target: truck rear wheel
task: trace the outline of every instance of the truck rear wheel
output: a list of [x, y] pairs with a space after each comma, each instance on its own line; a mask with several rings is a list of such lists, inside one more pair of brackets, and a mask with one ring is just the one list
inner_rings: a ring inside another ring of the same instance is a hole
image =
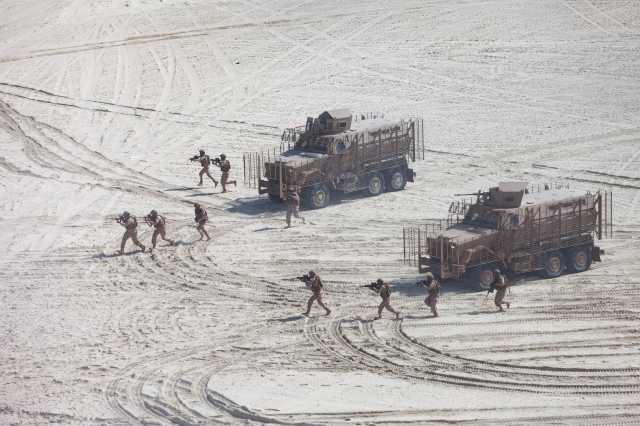
[[318, 209], [326, 207], [330, 202], [330, 191], [326, 185], [319, 185], [309, 190], [306, 194], [305, 199], [305, 203], [308, 208], [314, 209]]
[[585, 271], [590, 268], [591, 262], [591, 250], [586, 247], [578, 247], [570, 250], [569, 256], [568, 269], [572, 272], [581, 272]]
[[546, 255], [544, 266], [544, 273], [545, 277], [550, 278], [554, 278], [559, 276], [562, 274], [564, 267], [564, 258], [560, 252], [551, 252]]
[[384, 180], [380, 174], [377, 173], [372, 175], [369, 179], [367, 188], [370, 195], [375, 196], [381, 194], [384, 190]]
[[394, 191], [398, 191], [404, 189], [406, 185], [406, 178], [404, 170], [400, 169], [391, 171], [389, 175], [388, 182], [388, 186]]

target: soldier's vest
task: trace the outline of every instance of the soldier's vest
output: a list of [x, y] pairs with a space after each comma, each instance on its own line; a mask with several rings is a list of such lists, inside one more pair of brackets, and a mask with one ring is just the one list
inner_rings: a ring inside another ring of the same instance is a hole
[[208, 155], [205, 155], [200, 157], [200, 163], [202, 167], [207, 168], [208, 168], [210, 163], [210, 159]]
[[231, 165], [230, 167], [230, 162], [227, 160], [225, 160], [221, 165], [220, 167], [222, 172], [226, 173], [230, 171]]
[[379, 294], [382, 299], [386, 299], [390, 297], [390, 288], [386, 287], [382, 287]]

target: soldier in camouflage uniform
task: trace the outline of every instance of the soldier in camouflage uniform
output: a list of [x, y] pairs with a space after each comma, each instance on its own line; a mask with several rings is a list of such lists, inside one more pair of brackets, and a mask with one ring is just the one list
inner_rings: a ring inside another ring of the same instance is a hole
[[300, 197], [296, 187], [290, 186], [288, 189], [286, 202], [287, 206], [286, 222], [287, 224], [286, 228], [289, 228], [291, 225], [291, 217], [293, 216], [301, 220], [304, 225], [305, 219], [299, 215]]
[[152, 248], [150, 249], [151, 253], [156, 248], [157, 238], [159, 236], [165, 241], [169, 242], [171, 245], [175, 244], [173, 240], [166, 238], [166, 220], [164, 216], [158, 214], [157, 210], [151, 210], [150, 214], [145, 217], [145, 222], [150, 226], [154, 227], [154, 232], [152, 236]]
[[323, 303], [322, 299], [322, 295], [323, 285], [321, 280], [319, 276], [313, 271], [309, 271], [308, 275], [308, 279], [304, 282], [309, 285], [311, 290], [313, 294], [309, 299], [307, 303], [307, 311], [302, 315], [309, 315], [313, 302], [316, 301], [321, 307], [325, 309], [327, 315], [331, 314], [331, 310]]
[[396, 319], [400, 319], [399, 318], [400, 313], [392, 308], [390, 304], [390, 297], [391, 291], [388, 282], [383, 281], [382, 279], [378, 279], [377, 283], [380, 287], [379, 294], [382, 300], [378, 308], [378, 316], [374, 319], [380, 319], [382, 314], [383, 309], [385, 308], [396, 315]]
[[506, 293], [507, 289], [509, 285], [507, 282], [506, 278], [498, 268], [494, 271], [496, 276], [495, 281], [493, 285], [496, 291], [494, 302], [497, 307], [498, 307], [500, 312], [504, 312], [502, 305], [506, 305], [507, 309], [510, 308], [510, 303], [504, 300]]
[[208, 241], [211, 239], [209, 235], [204, 227], [208, 220], [208, 215], [205, 209], [199, 204], [195, 202], [194, 206], [195, 214], [195, 221], [197, 224], [197, 229], [200, 235], [200, 240], [203, 240], [206, 235]]
[[117, 222], [126, 229], [122, 237], [121, 244], [119, 254], [124, 254], [125, 245], [128, 239], [132, 239], [133, 243], [140, 247], [143, 252], [145, 251], [145, 246], [140, 243], [137, 238], [137, 219], [128, 212], [126, 210], [122, 215], [118, 217]]
[[235, 180], [229, 181], [229, 172], [231, 167], [228, 159], [227, 161], [225, 154], [220, 154], [220, 160], [219, 166], [222, 173], [221, 176], [222, 193], [227, 192], [226, 185], [228, 184], [232, 184], [237, 187], [237, 183]]
[[424, 282], [428, 292], [428, 296], [425, 298], [424, 303], [430, 308], [432, 313], [434, 317], [438, 317], [437, 305], [441, 287], [439, 283], [429, 271], [426, 275], [426, 278]]
[[218, 183], [211, 175], [209, 171], [209, 167], [211, 162], [209, 156], [205, 154], [205, 150], [200, 150], [198, 155], [195, 156], [190, 159], [192, 161], [197, 161], [201, 163], [202, 168], [199, 174], [199, 181], [198, 185], [201, 186], [203, 185], [203, 176], [206, 174], [213, 182], [215, 188]]

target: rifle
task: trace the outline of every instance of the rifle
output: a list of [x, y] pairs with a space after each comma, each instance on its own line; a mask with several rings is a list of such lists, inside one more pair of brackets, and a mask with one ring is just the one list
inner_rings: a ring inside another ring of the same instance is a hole
[[210, 163], [215, 165], [219, 167], [221, 165], [222, 161], [220, 157], [216, 157], [212, 159], [210, 159]]
[[192, 162], [197, 161], [201, 158], [200, 157], [199, 155], [195, 155], [189, 159]]
[[374, 291], [379, 291], [382, 286], [376, 282], [372, 282], [369, 284], [363, 285], [360, 287], [372, 289], [370, 290]]
[[294, 278], [302, 282], [307, 283], [311, 280], [311, 279], [308, 274], [305, 274], [305, 275], [297, 277]]

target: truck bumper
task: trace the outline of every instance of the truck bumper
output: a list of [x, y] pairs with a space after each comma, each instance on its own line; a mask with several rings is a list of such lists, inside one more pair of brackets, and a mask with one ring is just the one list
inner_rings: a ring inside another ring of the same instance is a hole
[[605, 251], [599, 247], [597, 246], [593, 246], [591, 255], [592, 261], [596, 261], [597, 262], [601, 261], [601, 255], [605, 255]]
[[408, 168], [406, 172], [406, 181], [409, 182], [414, 182], [414, 177], [415, 179], [416, 173], [410, 168]]
[[279, 182], [275, 181], [260, 179], [259, 184], [258, 190], [259, 194], [264, 194], [275, 195], [279, 196], [280, 194]]

